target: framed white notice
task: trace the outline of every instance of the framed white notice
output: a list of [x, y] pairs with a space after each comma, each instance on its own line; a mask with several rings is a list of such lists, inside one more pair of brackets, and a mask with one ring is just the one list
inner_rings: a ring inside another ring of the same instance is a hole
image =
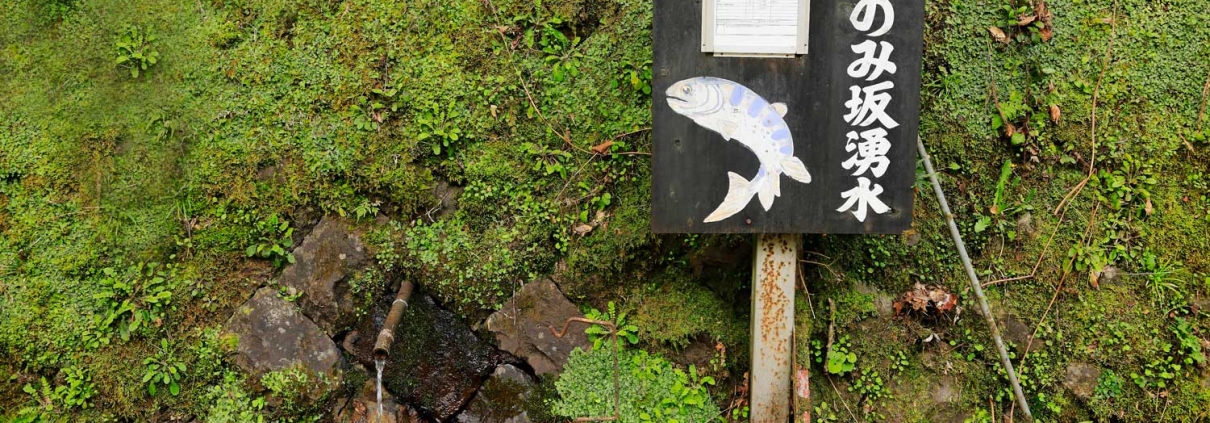
[[791, 57], [797, 54], [807, 54], [809, 0], [703, 0], [702, 41], [702, 52], [733, 56]]

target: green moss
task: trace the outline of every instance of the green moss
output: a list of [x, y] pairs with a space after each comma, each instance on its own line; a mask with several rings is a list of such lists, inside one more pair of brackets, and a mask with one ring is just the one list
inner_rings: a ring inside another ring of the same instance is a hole
[[623, 308], [629, 311], [630, 321], [639, 328], [640, 339], [678, 349], [683, 348], [699, 336], [722, 342], [733, 350], [743, 350], [746, 342], [748, 327], [743, 318], [737, 316], [732, 304], [719, 298], [715, 293], [698, 284], [688, 275], [682, 271], [671, 269], [655, 277], [643, 286], [635, 289], [626, 296], [630, 299]]

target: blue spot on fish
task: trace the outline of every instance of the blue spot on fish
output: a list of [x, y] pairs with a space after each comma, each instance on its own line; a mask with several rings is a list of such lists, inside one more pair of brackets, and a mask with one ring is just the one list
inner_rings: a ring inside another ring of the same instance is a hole
[[788, 154], [786, 155], [792, 154], [793, 150], [793, 146], [782, 146], [779, 151], [784, 154]]
[[789, 139], [791, 135], [787, 128], [783, 127], [772, 133], [770, 137], [774, 140], [778, 140]]
[[745, 93], [750, 91], [745, 88], [740, 86], [734, 86], [729, 100], [729, 104], [734, 107], [738, 107], [741, 103], [745, 94]]
[[767, 108], [769, 107], [769, 104], [763, 99], [756, 95], [751, 102], [749, 106], [748, 113], [749, 116], [754, 118], [756, 117]]

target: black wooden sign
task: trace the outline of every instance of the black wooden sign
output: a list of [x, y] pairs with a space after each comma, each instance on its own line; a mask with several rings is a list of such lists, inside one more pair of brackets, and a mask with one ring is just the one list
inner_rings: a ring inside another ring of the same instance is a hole
[[653, 231], [666, 233], [900, 233], [910, 227], [915, 177], [923, 22], [923, 0], [810, 0], [808, 54], [789, 57], [725, 57], [703, 52], [703, 1], [716, 3], [769, 2], [774, 0], [655, 0], [654, 22], [653, 137]]

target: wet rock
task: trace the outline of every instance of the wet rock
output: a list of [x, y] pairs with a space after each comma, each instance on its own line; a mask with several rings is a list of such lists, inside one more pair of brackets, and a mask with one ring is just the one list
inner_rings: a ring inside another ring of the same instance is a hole
[[933, 389], [931, 395], [934, 402], [940, 404], [945, 404], [957, 402], [959, 399], [959, 392], [955, 385], [957, 384], [956, 381], [953, 377], [942, 377]]
[[[342, 375], [342, 357], [334, 342], [325, 335], [315, 323], [305, 317], [294, 305], [279, 298], [274, 289], [266, 287], [257, 291], [253, 297], [235, 311], [226, 324], [226, 329], [239, 338], [235, 363], [247, 372], [257, 377], [271, 371], [281, 370], [300, 365], [307, 371], [323, 378], [332, 386], [338, 385]], [[320, 389], [314, 397], [324, 393]]]
[[491, 377], [486, 382], [469, 405], [455, 420], [460, 423], [494, 423], [499, 422], [522, 423], [529, 423], [530, 421], [524, 409], [525, 402], [529, 401], [534, 389], [534, 381], [526, 373], [514, 366], [506, 364], [496, 368]]
[[1121, 281], [1122, 275], [1119, 269], [1113, 266], [1105, 266], [1101, 271], [1096, 283], [1099, 285], [1111, 285]]
[[393, 399], [383, 398], [381, 420], [379, 416], [379, 407], [374, 397], [367, 398], [362, 397], [345, 400], [333, 414], [335, 422], [342, 423], [424, 423], [428, 422], [417, 411], [406, 405], [397, 404]]
[[454, 213], [457, 209], [458, 205], [458, 201], [463, 191], [463, 188], [450, 185], [448, 182], [442, 181], [437, 183], [433, 189], [432, 194], [438, 201], [437, 210], [431, 217], [436, 218], [444, 218]]
[[693, 251], [687, 259], [695, 277], [700, 277], [705, 273], [716, 271], [726, 272], [734, 269], [750, 267], [751, 260], [754, 250], [752, 245], [748, 238], [739, 238], [735, 239], [721, 239], [705, 248]]
[[556, 338], [550, 331], [551, 327], [562, 329], [568, 318], [583, 317], [576, 306], [569, 301], [551, 280], [544, 278], [527, 284], [497, 312], [487, 318], [486, 328], [495, 335], [501, 349], [524, 359], [537, 374], [558, 373], [567, 361], [572, 350], [577, 346], [588, 350], [590, 344], [581, 327], [572, 327], [564, 338]]
[[331, 336], [353, 324], [356, 303], [348, 281], [353, 274], [367, 264], [367, 252], [359, 234], [345, 221], [332, 217], [324, 217], [293, 252], [296, 262], [284, 270], [279, 279], [279, 283], [304, 294], [298, 301], [304, 313]]
[[[428, 296], [418, 292], [413, 295], [408, 307], [395, 330], [396, 340], [390, 349], [384, 370], [383, 387], [402, 403], [411, 404], [422, 414], [440, 421], [447, 421], [466, 405], [498, 365], [511, 360], [508, 356], [492, 348], [490, 344], [480, 339], [454, 314], [441, 308]], [[347, 336], [343, 345], [361, 364], [372, 371], [375, 367], [372, 352], [379, 324], [385, 317], [391, 299], [385, 299], [357, 328], [357, 336]]]
[[716, 348], [716, 343], [708, 335], [703, 335], [694, 338], [679, 354], [676, 354], [671, 357], [676, 363], [686, 366], [693, 365], [699, 368], [703, 368], [709, 365], [710, 361], [718, 355]]
[[1037, 234], [1037, 229], [1033, 222], [1032, 213], [1026, 212], [1019, 217], [1017, 221], [1017, 233], [1021, 235], [1024, 238], [1034, 238]]
[[894, 308], [895, 298], [885, 292], [864, 283], [860, 282], [856, 284], [854, 289], [863, 294], [870, 295], [873, 299], [873, 304], [877, 312], [881, 318], [889, 318], [894, 317], [895, 312]]
[[999, 317], [999, 321], [1004, 339], [1014, 344], [1019, 348], [1025, 348], [1033, 331], [1025, 324], [1018, 319], [1015, 315], [1010, 314], [1006, 314]]
[[1210, 296], [1202, 295], [1196, 295], [1190, 300], [1191, 310], [1191, 314], [1196, 315], [1200, 313], [1198, 312], [1206, 311], [1210, 312]]
[[1080, 398], [1087, 399], [1091, 397], [1100, 377], [1102, 370], [1098, 367], [1092, 364], [1076, 362], [1068, 365], [1066, 369], [1066, 373], [1062, 384], [1075, 395]]

